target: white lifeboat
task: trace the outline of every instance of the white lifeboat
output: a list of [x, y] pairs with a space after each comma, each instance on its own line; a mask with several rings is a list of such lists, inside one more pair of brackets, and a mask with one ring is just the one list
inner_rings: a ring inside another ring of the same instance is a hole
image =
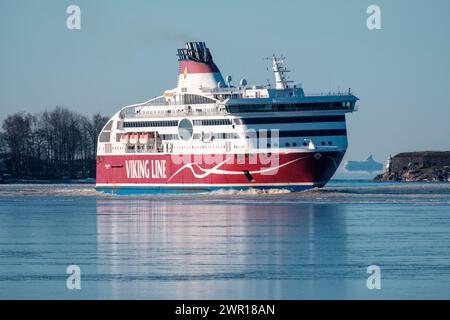
[[136, 144], [138, 143], [139, 135], [138, 133], [131, 133], [129, 139], [129, 143], [132, 144]]
[[142, 144], [147, 144], [149, 140], [150, 136], [150, 134], [148, 133], [142, 133], [141, 135], [140, 133], [139, 139], [139, 143]]
[[125, 133], [121, 135], [120, 140], [121, 143], [128, 143], [129, 137], [129, 133]]

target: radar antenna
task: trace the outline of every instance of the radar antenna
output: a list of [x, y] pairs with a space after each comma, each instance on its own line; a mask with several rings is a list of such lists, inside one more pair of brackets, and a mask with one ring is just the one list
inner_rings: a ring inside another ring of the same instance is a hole
[[285, 57], [276, 57], [274, 53], [271, 59], [272, 61], [272, 66], [274, 74], [275, 80], [275, 88], [278, 89], [284, 89], [289, 88], [289, 83], [290, 83], [294, 82], [292, 81], [287, 79], [286, 73], [291, 72], [284, 65], [284, 63]]

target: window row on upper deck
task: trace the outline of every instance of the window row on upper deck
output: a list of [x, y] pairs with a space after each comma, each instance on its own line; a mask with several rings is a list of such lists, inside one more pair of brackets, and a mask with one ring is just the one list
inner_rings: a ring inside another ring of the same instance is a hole
[[178, 126], [178, 121], [176, 120], [166, 120], [162, 121], [140, 121], [124, 122], [124, 128], [130, 128], [149, 127], [171, 127]]
[[204, 119], [200, 120], [195, 120], [193, 121], [194, 125], [199, 126], [208, 126], [227, 125], [232, 125], [232, 123], [230, 119]]
[[243, 105], [227, 105], [226, 108], [229, 113], [235, 113], [258, 112], [272, 112], [295, 111], [302, 111], [325, 110], [349, 110], [353, 109], [355, 105], [355, 101], [341, 101], [339, 102], [320, 102], [306, 103], [284, 104], [265, 104]]

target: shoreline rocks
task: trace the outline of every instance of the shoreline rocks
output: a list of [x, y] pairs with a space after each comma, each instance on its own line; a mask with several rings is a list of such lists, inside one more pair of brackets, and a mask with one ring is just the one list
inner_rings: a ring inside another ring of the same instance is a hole
[[421, 152], [415, 152], [401, 153], [391, 158], [384, 173], [377, 175], [374, 179], [374, 181], [393, 181], [416, 182], [450, 182], [450, 151], [444, 151], [439, 152], [431, 151], [423, 151]]
[[[407, 170], [399, 172], [389, 172], [387, 171], [381, 174], [377, 175], [374, 179], [374, 181], [392, 181], [415, 182], [450, 182], [450, 175], [444, 170], [432, 170], [434, 171], [426, 170], [422, 170]], [[446, 170], [450, 171], [450, 167]]]

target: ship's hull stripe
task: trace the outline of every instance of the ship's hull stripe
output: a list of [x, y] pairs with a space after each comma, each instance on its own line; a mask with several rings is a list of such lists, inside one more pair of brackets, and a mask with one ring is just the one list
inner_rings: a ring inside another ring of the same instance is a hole
[[244, 187], [269, 187], [274, 186], [278, 187], [283, 186], [312, 186], [325, 184], [325, 182], [307, 182], [303, 183], [292, 183], [288, 184], [284, 183], [244, 183], [232, 184], [234, 183], [226, 184], [204, 184], [200, 183], [192, 184], [157, 184], [135, 183], [121, 183], [117, 184], [103, 183], [97, 183], [95, 187], [139, 187], [143, 188], [154, 187], [158, 188], [165, 187], [182, 187], [186, 188], [193, 187], [214, 187], [221, 188]]
[[272, 184], [264, 185], [244, 184], [240, 185], [196, 185], [192, 186], [186, 185], [125, 185], [105, 185], [99, 184], [95, 187], [97, 191], [106, 193], [122, 195], [151, 194], [174, 194], [179, 193], [183, 194], [190, 193], [198, 193], [222, 190], [238, 190], [236, 191], [253, 189], [260, 190], [264, 190], [279, 189], [297, 192], [309, 190], [315, 187], [315, 184], [293, 184], [289, 185], [283, 184], [276, 185]]
[[179, 62], [179, 75], [183, 75], [185, 71], [185, 69], [187, 74], [198, 73], [218, 73], [220, 72], [218, 68], [215, 64], [215, 63], [211, 61], [210, 63], [199, 62], [186, 60], [183, 60]]

